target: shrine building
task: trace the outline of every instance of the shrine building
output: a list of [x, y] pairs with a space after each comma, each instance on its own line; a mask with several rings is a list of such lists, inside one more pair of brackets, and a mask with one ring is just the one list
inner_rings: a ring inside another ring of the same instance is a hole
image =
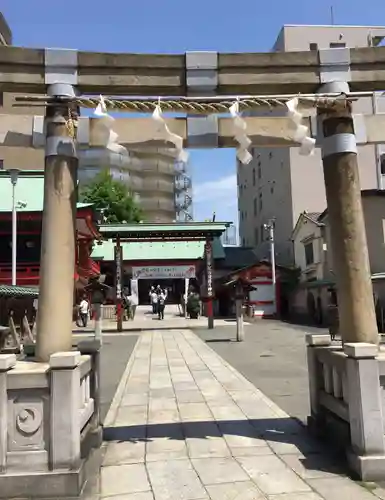
[[[17, 251], [16, 284], [22, 286], [39, 286], [39, 281], [41, 236], [42, 228], [42, 215], [44, 195], [44, 171], [20, 171], [15, 190], [15, 201], [17, 213]], [[76, 289], [81, 290], [88, 282], [89, 278], [100, 275], [99, 265], [90, 257], [94, 240], [101, 239], [97, 227], [97, 213], [91, 204], [77, 203], [76, 232], [76, 263], [74, 271]], [[10, 285], [12, 281], [12, 189], [9, 172], [0, 171], [0, 285]]]

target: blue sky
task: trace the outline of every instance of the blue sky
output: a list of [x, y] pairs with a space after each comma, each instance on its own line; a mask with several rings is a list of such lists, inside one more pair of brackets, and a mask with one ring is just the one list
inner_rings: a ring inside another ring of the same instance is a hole
[[[12, 28], [15, 45], [35, 47], [60, 47], [94, 51], [121, 52], [182, 53], [188, 50], [216, 50], [220, 52], [260, 52], [270, 50], [282, 25], [287, 24], [329, 24], [331, 0], [308, 1], [300, 0], [275, 0], [268, 2], [253, 0], [195, 0], [191, 3], [180, 0], [142, 0], [133, 2], [129, 0], [67, 0], [63, 3], [46, 0], [1, 0], [1, 10]], [[197, 220], [210, 217], [214, 210], [218, 219], [237, 221], [235, 154], [233, 150], [191, 151], [190, 162], [195, 190], [194, 216]], [[385, 24], [385, 0], [334, 0], [334, 24], [372, 25]]]

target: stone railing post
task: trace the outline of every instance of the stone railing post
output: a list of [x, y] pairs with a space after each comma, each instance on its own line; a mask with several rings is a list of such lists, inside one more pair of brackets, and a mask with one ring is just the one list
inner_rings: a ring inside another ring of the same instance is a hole
[[90, 395], [94, 402], [94, 413], [91, 420], [91, 431], [94, 437], [92, 445], [95, 447], [99, 447], [102, 442], [102, 425], [100, 411], [101, 402], [100, 395], [100, 363], [101, 341], [96, 339], [87, 339], [78, 343], [78, 348], [82, 354], [91, 355], [92, 363], [92, 371], [90, 375]]
[[316, 357], [316, 353], [315, 351], [317, 347], [327, 347], [331, 345], [330, 335], [306, 334], [307, 353], [308, 375], [310, 403], [311, 414], [308, 418], [308, 425], [310, 430], [318, 433], [322, 426], [322, 415], [319, 404], [319, 398], [322, 376]]
[[49, 361], [51, 372], [51, 419], [50, 432], [51, 436], [50, 457], [50, 465], [52, 470], [61, 469], [74, 469], [80, 465], [80, 420], [79, 413], [80, 391], [80, 372], [79, 365], [81, 357], [80, 351], [74, 352], [59, 352], [51, 355]]
[[16, 358], [15, 354], [5, 354], [0, 356], [0, 473], [5, 472], [6, 467], [7, 449], [7, 443], [8, 425], [7, 418], [8, 414], [7, 379], [7, 373], [16, 363]]
[[359, 475], [362, 480], [374, 480], [382, 478], [385, 465], [385, 449], [381, 395], [378, 361], [375, 357], [379, 354], [377, 344], [361, 343], [346, 343], [343, 350], [347, 356], [347, 372], [350, 430], [351, 436], [351, 449], [348, 455], [349, 462], [354, 471]]

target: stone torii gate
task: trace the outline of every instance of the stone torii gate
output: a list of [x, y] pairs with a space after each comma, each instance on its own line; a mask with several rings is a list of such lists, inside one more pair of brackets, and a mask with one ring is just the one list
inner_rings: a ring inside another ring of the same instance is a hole
[[[191, 52], [181, 55], [102, 54], [64, 50], [0, 47], [0, 85], [3, 91], [41, 94], [39, 99], [46, 107], [46, 118], [18, 115], [0, 116], [0, 144], [11, 147], [45, 147], [45, 192], [42, 235], [41, 280], [36, 354], [39, 361], [46, 362], [57, 354], [70, 351], [72, 346], [72, 304], [74, 253], [74, 232], [78, 149], [107, 145], [97, 132], [97, 120], [78, 117], [78, 107], [85, 104], [89, 96], [103, 94], [142, 97], [135, 102], [142, 103], [145, 96], [156, 96], [164, 107], [171, 101], [185, 104], [172, 107], [195, 115], [166, 120], [169, 130], [181, 137], [187, 147], [225, 147], [235, 145], [230, 119], [214, 116], [195, 116], [200, 104], [202, 115], [218, 110], [213, 104], [221, 95], [225, 106], [238, 99], [241, 111], [245, 102], [259, 94], [259, 102], [288, 101], [288, 95], [311, 94], [318, 112], [317, 136], [322, 150], [325, 182], [340, 310], [341, 333], [348, 350], [350, 380], [357, 381], [356, 387], [351, 386], [350, 422], [355, 458], [354, 467], [364, 478], [375, 477], [370, 462], [361, 460], [372, 453], [373, 407], [376, 414], [376, 464], [385, 463], [385, 446], [382, 428], [378, 376], [373, 398], [367, 405], [368, 413], [364, 411], [366, 402], [360, 361], [362, 357], [374, 360], [373, 350], [365, 351], [366, 342], [377, 348], [378, 338], [369, 271], [369, 263], [359, 185], [356, 144], [385, 142], [384, 120], [382, 116], [352, 116], [351, 101], [363, 93], [385, 88], [385, 47], [358, 49], [337, 49], [291, 53], [245, 54], [219, 54], [215, 52]], [[245, 119], [249, 136], [254, 146], [299, 146], [287, 117], [251, 117]], [[114, 126], [121, 145], [140, 144], [145, 147], [165, 143], [151, 119], [117, 119]], [[57, 461], [62, 469], [79, 463], [71, 449]], [[0, 469], [7, 461], [1, 454], [4, 436], [0, 433]], [[304, 118], [304, 122], [315, 136], [314, 120]], [[375, 384], [377, 366], [372, 363], [370, 383]], [[320, 404], [313, 389], [312, 412]], [[328, 98], [316, 100], [315, 94], [326, 94]], [[192, 100], [198, 104], [193, 110], [187, 106]], [[79, 361], [71, 358], [71, 369]], [[154, 99], [148, 99], [146, 105], [154, 104]]]
[[[0, 84], [4, 91], [40, 93], [48, 104], [45, 120], [40, 116], [0, 116], [1, 144], [7, 146], [44, 147], [46, 156], [45, 191], [42, 243], [42, 268], [37, 355], [43, 361], [52, 353], [69, 349], [71, 344], [70, 311], [72, 307], [72, 279], [68, 270], [73, 268], [73, 227], [78, 149], [106, 145], [96, 132], [98, 119], [78, 118], [76, 110], [85, 100], [76, 103], [75, 97], [82, 93], [86, 96], [107, 92], [113, 95], [169, 96], [161, 101], [166, 108], [171, 96], [187, 96], [198, 101], [194, 96], [224, 95], [231, 94], [239, 96], [241, 107], [253, 93], [261, 92], [265, 95], [299, 93], [342, 93], [370, 91], [385, 88], [385, 73], [379, 63], [385, 62], [385, 48], [345, 49], [332, 49], [314, 52], [254, 54], [219, 54], [215, 52], [191, 52], [181, 55], [104, 54], [52, 49], [29, 49], [14, 47], [0, 47]], [[322, 147], [327, 198], [334, 244], [337, 283], [340, 295], [341, 331], [345, 341], [378, 341], [368, 269], [368, 260], [359, 191], [355, 133], [360, 126], [359, 144], [385, 142], [385, 121], [382, 115], [351, 117], [350, 101], [341, 98], [342, 106], [318, 108], [323, 131]], [[210, 115], [165, 120], [170, 131], [180, 136], [187, 147], [225, 147], [234, 145], [231, 119]], [[289, 117], [245, 117], [249, 137], [254, 146], [297, 146]], [[114, 126], [122, 146], [137, 144], [148, 147], [165, 143], [152, 120], [138, 118], [122, 118]], [[316, 136], [316, 120], [304, 118], [303, 123]], [[188, 99], [177, 98], [172, 101], [182, 103], [177, 109], [188, 110]], [[58, 326], [52, 334], [51, 317], [56, 317]], [[60, 300], [51, 290], [61, 286]], [[62, 265], [56, 266], [59, 254]]]

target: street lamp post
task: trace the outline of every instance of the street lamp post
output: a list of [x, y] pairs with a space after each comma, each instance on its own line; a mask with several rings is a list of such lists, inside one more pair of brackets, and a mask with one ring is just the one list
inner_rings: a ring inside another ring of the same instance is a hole
[[17, 222], [16, 203], [15, 199], [16, 193], [16, 186], [18, 178], [19, 170], [15, 169], [10, 169], [10, 178], [12, 185], [12, 286], [16, 286], [16, 270], [17, 248]]
[[275, 254], [275, 241], [274, 237], [275, 219], [270, 219], [267, 224], [264, 224], [264, 228], [268, 231], [269, 235], [270, 252], [271, 270], [272, 274], [273, 296], [274, 314], [278, 313], [277, 312], [277, 308], [276, 287], [276, 277]]

